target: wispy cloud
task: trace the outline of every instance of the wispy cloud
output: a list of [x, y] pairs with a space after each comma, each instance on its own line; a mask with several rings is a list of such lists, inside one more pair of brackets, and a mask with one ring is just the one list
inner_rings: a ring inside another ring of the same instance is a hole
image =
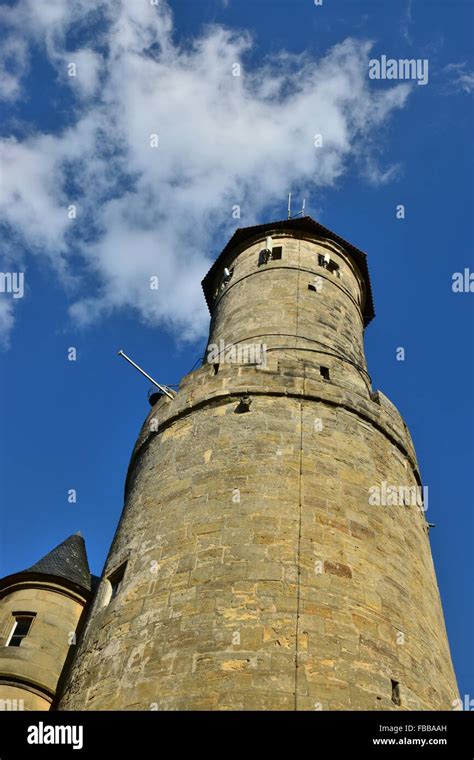
[[446, 66], [443, 70], [445, 80], [444, 85], [444, 90], [446, 94], [460, 93], [471, 94], [474, 90], [474, 71], [468, 69], [466, 62], [461, 63], [453, 63]]
[[[264, 209], [282, 200], [295, 185], [311, 187], [317, 204], [318, 188], [332, 186], [355, 162], [375, 183], [393, 178], [394, 167], [379, 171], [371, 149], [383, 133], [381, 127], [405, 102], [410, 88], [405, 84], [386, 89], [371, 88], [366, 71], [371, 44], [348, 38], [317, 61], [307, 55], [280, 54], [257, 69], [246, 68], [247, 54], [254, 43], [248, 35], [213, 26], [186, 47], [172, 43], [172, 14], [167, 6], [114, 0], [20, 0], [14, 9], [2, 8], [0, 15], [13, 46], [24, 39], [40, 47], [76, 97], [77, 118], [69, 128], [0, 141], [3, 178], [0, 187], [0, 212], [11, 233], [31, 255], [46, 256], [64, 281], [74, 279], [78, 294], [70, 314], [83, 325], [117, 309], [133, 308], [142, 320], [153, 325], [165, 325], [183, 340], [204, 335], [208, 322], [199, 285], [218, 243], [236, 227], [254, 223]], [[24, 56], [9, 90], [18, 96], [29, 60]], [[81, 43], [75, 48], [67, 47], [71, 32], [79, 28]], [[7, 309], [2, 324], [6, 332], [13, 326]], [[231, 212], [239, 204], [243, 218], [237, 221]], [[150, 277], [159, 277], [159, 290], [150, 288]], [[322, 134], [323, 148], [315, 147], [314, 134]], [[70, 206], [76, 206], [76, 218], [71, 218]]]
[[28, 64], [27, 46], [26, 41], [15, 35], [11, 35], [4, 39], [0, 51], [0, 100], [9, 101], [14, 101], [19, 97], [21, 90], [21, 82], [27, 72]]
[[400, 28], [403, 39], [409, 44], [412, 45], [411, 29], [413, 22], [412, 10], [413, 4], [413, 0], [408, 0], [407, 5], [404, 12], [403, 12], [400, 24]]
[[0, 294], [0, 346], [4, 349], [8, 348], [10, 344], [10, 336], [14, 323], [13, 302], [10, 297], [4, 294]]

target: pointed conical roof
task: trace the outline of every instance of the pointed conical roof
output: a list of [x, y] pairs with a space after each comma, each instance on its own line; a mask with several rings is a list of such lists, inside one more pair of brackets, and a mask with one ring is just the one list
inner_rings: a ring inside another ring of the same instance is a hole
[[53, 549], [35, 564], [23, 571], [28, 572], [40, 573], [64, 578], [88, 590], [91, 590], [91, 575], [88, 562], [84, 540], [81, 534], [79, 533], [70, 536], [64, 541]]

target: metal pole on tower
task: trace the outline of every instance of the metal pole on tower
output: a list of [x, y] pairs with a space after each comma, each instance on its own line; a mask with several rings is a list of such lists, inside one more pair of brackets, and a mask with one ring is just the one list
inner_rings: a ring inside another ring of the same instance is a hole
[[167, 387], [160, 384], [156, 381], [149, 375], [121, 350], [119, 350], [117, 355], [121, 356], [143, 375], [159, 389], [163, 393], [171, 399], [175, 398], [167, 388]]

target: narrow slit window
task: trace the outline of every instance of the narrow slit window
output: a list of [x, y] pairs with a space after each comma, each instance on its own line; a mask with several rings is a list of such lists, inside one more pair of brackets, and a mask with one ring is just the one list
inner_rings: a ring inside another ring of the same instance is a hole
[[399, 682], [395, 681], [396, 680], [391, 680], [391, 687], [392, 697], [391, 695], [392, 702], [398, 706], [402, 705], [401, 704], [400, 686]]
[[320, 369], [320, 373], [323, 379], [329, 381], [330, 379], [330, 377], [329, 368], [321, 366]]
[[114, 599], [120, 591], [122, 584], [124, 576], [127, 563], [124, 563], [109, 577], [109, 581], [111, 585], [111, 595], [110, 600]]
[[14, 624], [7, 642], [7, 646], [20, 646], [24, 638], [28, 635], [36, 613], [24, 613], [26, 614], [16, 615]]

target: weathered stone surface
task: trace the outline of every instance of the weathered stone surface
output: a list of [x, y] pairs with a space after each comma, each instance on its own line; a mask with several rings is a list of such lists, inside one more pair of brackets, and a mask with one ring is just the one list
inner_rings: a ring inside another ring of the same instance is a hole
[[[10, 585], [5, 584], [0, 597], [0, 709], [11, 709], [9, 700], [16, 700], [22, 706], [13, 709], [36, 710], [49, 710], [67, 657], [76, 645], [74, 636], [86, 601], [80, 594], [72, 592], [45, 576], [44, 580], [21, 580], [21, 574]], [[28, 634], [19, 647], [10, 647], [6, 645], [17, 615], [22, 612], [34, 613], [35, 617]]]
[[[384, 483], [413, 487], [420, 483], [415, 450], [398, 410], [380, 393], [372, 393], [363, 350], [363, 281], [350, 256], [335, 244], [287, 231], [274, 236], [274, 244], [283, 246], [283, 259], [258, 267], [261, 238], [230, 254], [233, 276], [214, 304], [210, 343], [265, 343], [268, 350], [266, 368], [237, 364], [204, 365], [184, 378], [175, 399], [162, 398], [151, 411], [138, 438], [128, 473], [125, 507], [75, 661], [65, 685], [60, 709], [267, 710], [450, 709], [457, 693], [424, 516], [417, 506], [388, 506], [369, 504], [369, 489]], [[120, 592], [106, 605], [108, 577], [127, 562]], [[318, 253], [328, 253], [339, 266], [340, 278], [318, 265]], [[244, 394], [252, 399], [248, 413], [239, 413], [239, 400]], [[400, 684], [401, 706], [392, 699], [392, 682]], [[320, 292], [307, 288], [317, 275], [323, 280]], [[329, 371], [329, 380], [322, 377], [321, 366]]]

